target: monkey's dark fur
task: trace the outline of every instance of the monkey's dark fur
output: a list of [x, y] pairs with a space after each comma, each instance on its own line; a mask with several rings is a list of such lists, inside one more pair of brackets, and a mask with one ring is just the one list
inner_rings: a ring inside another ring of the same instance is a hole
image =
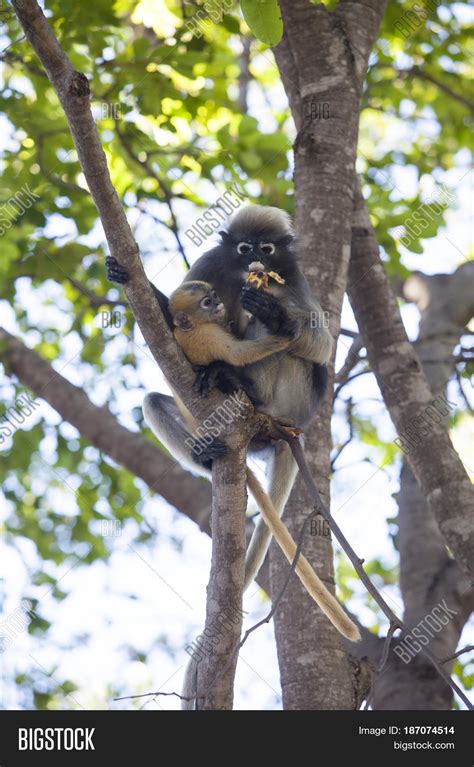
[[[307, 427], [325, 391], [327, 383], [326, 364], [330, 356], [332, 341], [319, 304], [313, 297], [307, 282], [298, 264], [293, 229], [288, 215], [280, 209], [249, 205], [235, 213], [226, 231], [221, 233], [221, 242], [198, 259], [186, 276], [185, 281], [198, 280], [210, 283], [224, 303], [232, 332], [240, 339], [259, 339], [268, 335], [287, 335], [293, 338], [289, 348], [241, 369], [242, 373], [251, 383], [249, 393], [260, 409], [276, 419], [303, 429]], [[206, 471], [220, 450], [218, 442], [196, 457], [185, 441], [190, 435], [172, 397], [155, 393], [146, 396], [144, 403], [145, 419], [157, 436], [184, 464], [192, 467], [197, 461]], [[280, 442], [276, 444], [261, 439], [254, 440], [250, 447], [254, 451], [265, 449], [272, 460], [269, 494], [279, 514], [283, 511], [297, 472], [297, 468], [287, 444]], [[197, 386], [204, 391], [214, 383], [227, 392], [243, 380], [225, 363], [214, 362], [207, 370], [199, 370]], [[268, 529], [259, 521], [249, 547], [246, 569], [246, 586], [252, 580], [262, 563], [269, 541]], [[261, 262], [267, 271], [277, 272], [286, 283], [276, 286], [271, 295], [246, 285], [248, 265], [256, 261]], [[107, 263], [109, 279], [123, 284], [129, 277], [114, 259], [108, 258]], [[171, 327], [172, 321], [167, 298], [153, 286], [156, 297]]]

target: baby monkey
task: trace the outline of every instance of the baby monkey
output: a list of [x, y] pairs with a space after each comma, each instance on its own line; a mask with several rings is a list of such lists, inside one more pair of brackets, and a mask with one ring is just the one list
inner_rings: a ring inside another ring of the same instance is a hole
[[182, 284], [170, 297], [169, 308], [173, 319], [175, 339], [190, 362], [195, 365], [206, 366], [217, 361], [222, 361], [237, 367], [246, 366], [287, 348], [291, 341], [291, 337], [265, 337], [258, 340], [240, 340], [234, 337], [227, 328], [225, 307], [210, 284], [202, 281], [189, 281]]

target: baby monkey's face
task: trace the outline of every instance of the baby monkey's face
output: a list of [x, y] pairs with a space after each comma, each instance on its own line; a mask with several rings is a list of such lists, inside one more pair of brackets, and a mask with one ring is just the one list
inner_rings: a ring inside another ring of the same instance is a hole
[[173, 319], [174, 325], [184, 331], [188, 331], [197, 325], [212, 322], [224, 323], [226, 316], [225, 307], [210, 283], [199, 281], [186, 281], [174, 291], [169, 300], [169, 306]]
[[223, 303], [218, 296], [214, 289], [210, 289], [202, 292], [202, 296], [199, 300], [199, 311], [202, 317], [214, 322], [225, 319], [225, 308]]

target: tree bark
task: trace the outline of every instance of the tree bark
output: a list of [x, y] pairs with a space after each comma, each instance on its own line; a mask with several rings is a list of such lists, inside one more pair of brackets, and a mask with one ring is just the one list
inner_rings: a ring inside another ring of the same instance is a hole
[[[462, 630], [474, 605], [474, 590], [457, 564], [450, 556], [436, 522], [408, 463], [404, 460], [400, 480], [398, 527], [398, 543], [400, 554], [400, 583], [405, 609], [404, 619], [409, 627], [419, 626], [429, 641], [429, 649], [439, 658], [451, 657], [455, 653]], [[419, 335], [415, 345], [425, 374], [435, 397], [446, 393], [447, 384], [454, 371], [453, 350], [474, 313], [474, 263], [462, 265], [453, 275], [441, 274], [430, 276], [414, 273], [404, 285], [404, 296], [416, 304], [421, 314]], [[374, 688], [373, 709], [426, 710], [452, 708], [452, 691], [426, 661], [419, 656], [406, 663], [396, 655], [392, 655], [390, 664]], [[435, 606], [444, 603], [454, 614], [451, 620], [430, 635], [429, 627], [424, 624], [424, 620]], [[445, 667], [448, 671], [453, 667], [451, 663]]]
[[[213, 538], [221, 541], [221, 545], [213, 547], [212, 553], [211, 574], [207, 590], [206, 619], [204, 634], [212, 643], [212, 652], [206, 655], [198, 665], [197, 684], [198, 708], [206, 710], [232, 710], [234, 678], [238, 655], [235, 650], [239, 642], [242, 624], [242, 598], [245, 564], [246, 542], [245, 536], [246, 494], [246, 451], [245, 446], [215, 463], [213, 467], [213, 498], [211, 523]], [[205, 696], [201, 706], [201, 696]]]
[[[322, 299], [323, 309], [329, 311], [331, 332], [337, 339], [350, 254], [350, 222], [361, 91], [368, 58], [384, 11], [385, 2], [342, 2], [332, 14], [322, 5], [313, 5], [303, 0], [280, 0], [285, 32], [275, 55], [298, 132], [294, 147], [295, 161], [296, 227], [304, 271], [315, 294]], [[292, 578], [278, 607], [274, 620], [283, 696], [284, 709], [356, 709], [366, 688], [366, 676], [359, 662], [349, 657], [337, 632], [303, 591], [296, 578]], [[323, 499], [328, 505], [329, 491], [332, 401], [329, 395], [305, 439], [305, 453]], [[334, 589], [333, 552], [330, 537], [307, 534], [303, 552], [328, 587]], [[309, 509], [305, 491], [298, 479], [285, 513], [285, 520], [294, 537], [298, 535]], [[282, 586], [287, 566], [276, 547], [272, 545], [270, 553], [272, 596], [276, 597]], [[333, 384], [334, 370], [331, 362], [329, 392]]]
[[[407, 458], [438, 524], [441, 533], [463, 571], [471, 578], [474, 572], [474, 495], [471, 483], [460, 459], [453, 447], [444, 421], [434, 423], [427, 434], [420, 436], [420, 423], [433, 403], [434, 395], [422, 370], [419, 359], [405, 332], [396, 299], [379, 256], [379, 250], [358, 181], [355, 186], [354, 211], [348, 293], [357, 322], [367, 347], [368, 358], [393, 422], [403, 445], [409, 444]], [[414, 435], [409, 441], [406, 435]]]

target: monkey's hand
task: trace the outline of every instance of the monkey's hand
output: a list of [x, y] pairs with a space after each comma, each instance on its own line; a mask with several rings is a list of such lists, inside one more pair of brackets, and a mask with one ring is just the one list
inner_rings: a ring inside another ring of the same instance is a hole
[[268, 293], [256, 289], [249, 286], [244, 286], [242, 290], [241, 299], [241, 304], [243, 308], [264, 324], [267, 329], [273, 334], [289, 337], [294, 337], [296, 330], [296, 325], [290, 318], [288, 314], [275, 297]]
[[203, 396], [207, 397], [210, 391], [216, 387], [225, 394], [230, 394], [236, 391], [240, 388], [240, 381], [238, 376], [233, 367], [227, 363], [222, 361], [216, 361], [206, 366], [192, 366], [197, 374], [193, 387], [195, 391]]
[[113, 257], [107, 256], [105, 260], [108, 280], [111, 282], [119, 284], [126, 284], [129, 280], [129, 274], [127, 270], [119, 264], [119, 262]]
[[213, 441], [209, 444], [203, 441], [197, 441], [193, 448], [193, 460], [199, 465], [209, 470], [212, 470], [212, 461], [226, 454], [227, 448], [223, 442], [217, 439], [213, 439]]
[[239, 390], [244, 390], [247, 395], [256, 407], [262, 404], [256, 395], [254, 383], [249, 376], [245, 375], [241, 369], [237, 370], [229, 364], [222, 361], [217, 361], [206, 366], [193, 365], [193, 370], [197, 373], [193, 388], [198, 393], [206, 397], [212, 388], [218, 388], [223, 394], [232, 394]]
[[[122, 285], [126, 284], [129, 280], [129, 274], [127, 270], [119, 264], [119, 262], [113, 257], [109, 256], [105, 258], [107, 278], [110, 282]], [[154, 284], [150, 282], [150, 285], [158, 302], [170, 329], [173, 330], [174, 326], [172, 316], [169, 310], [169, 301], [167, 297], [157, 289]]]

